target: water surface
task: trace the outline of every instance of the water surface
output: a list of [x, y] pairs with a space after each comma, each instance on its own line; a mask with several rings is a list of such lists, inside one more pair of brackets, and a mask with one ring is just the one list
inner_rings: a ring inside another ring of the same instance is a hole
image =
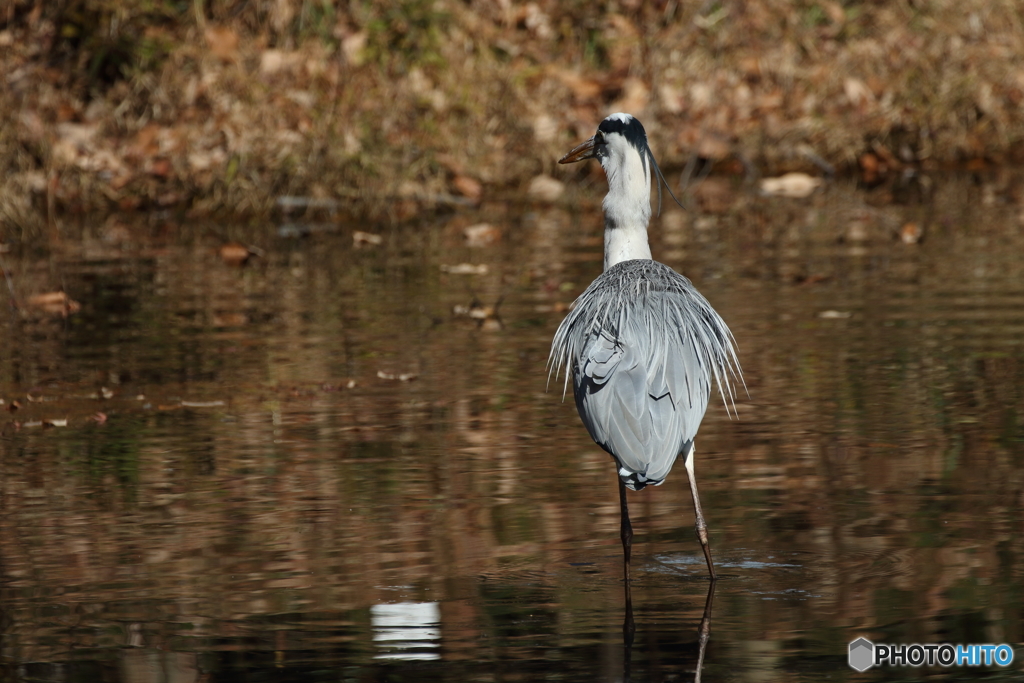
[[[0, 416], [0, 679], [16, 681], [535, 681], [693, 680], [699, 658], [698, 633], [709, 587], [684, 472], [633, 496], [635, 642], [625, 649], [616, 480], [611, 460], [590, 441], [559, 381], [545, 391], [549, 341], [567, 306], [602, 268], [597, 186], [576, 191], [565, 206], [498, 204], [402, 225], [194, 226], [165, 217], [116, 216], [104, 222], [63, 226], [69, 238], [47, 250], [18, 244], [2, 256], [19, 299], [62, 287], [82, 308], [68, 318], [29, 307], [0, 309]], [[888, 669], [857, 675], [846, 664], [847, 644], [861, 635], [877, 642], [1021, 643], [1024, 476], [1024, 243], [1020, 175], [928, 178], [870, 190], [839, 182], [805, 201], [760, 197], [727, 180], [714, 180], [730, 199], [718, 213], [668, 211], [651, 227], [654, 256], [689, 276], [733, 328], [750, 396], [740, 395], [734, 420], [715, 397], [697, 439], [697, 474], [719, 569], [702, 679], [745, 681], [977, 676], [979, 669]], [[233, 237], [264, 250], [243, 268], [225, 263], [217, 248]], [[483, 220], [499, 228], [501, 240], [481, 248], [467, 245], [462, 229]], [[922, 241], [907, 245], [898, 237], [910, 222], [924, 229]], [[381, 245], [355, 245], [355, 229], [382, 235]], [[1019, 661], [1006, 671], [984, 668], [992, 676], [1019, 675]]]

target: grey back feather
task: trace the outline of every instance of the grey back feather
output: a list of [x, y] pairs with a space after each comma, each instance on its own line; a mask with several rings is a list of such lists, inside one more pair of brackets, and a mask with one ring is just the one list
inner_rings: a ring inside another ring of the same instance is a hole
[[680, 452], [688, 452], [710, 399], [712, 380], [717, 386], [728, 411], [735, 403], [734, 381], [743, 381], [732, 335], [724, 321], [685, 276], [654, 260], [639, 259], [621, 262], [609, 268], [582, 293], [555, 333], [549, 358], [549, 377], [565, 371], [565, 392], [571, 373], [577, 409], [593, 440], [617, 459], [621, 476], [631, 489], [662, 482]]

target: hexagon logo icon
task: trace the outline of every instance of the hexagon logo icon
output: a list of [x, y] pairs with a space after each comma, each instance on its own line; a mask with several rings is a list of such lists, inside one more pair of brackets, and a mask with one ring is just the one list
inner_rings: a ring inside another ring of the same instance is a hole
[[849, 666], [859, 672], [865, 671], [873, 665], [873, 656], [874, 646], [872, 642], [862, 637], [861, 637], [849, 643], [849, 651], [848, 660]]

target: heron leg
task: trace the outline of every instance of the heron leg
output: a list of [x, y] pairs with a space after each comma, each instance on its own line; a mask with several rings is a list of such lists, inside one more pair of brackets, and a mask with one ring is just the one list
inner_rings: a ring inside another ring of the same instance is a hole
[[709, 544], [707, 526], [703, 515], [698, 493], [694, 471], [694, 448], [691, 444], [690, 452], [685, 460], [685, 464], [693, 501], [695, 513], [695, 523], [696, 533], [706, 559], [708, 570], [712, 581], [716, 580], [716, 577]]
[[631, 547], [633, 535], [633, 531], [629, 518], [628, 508], [626, 498], [626, 486], [619, 477], [620, 510], [620, 532], [624, 555], [624, 578], [628, 586], [630, 579], [630, 567]]
[[[628, 668], [629, 655], [635, 632], [635, 626], [631, 600], [630, 567], [631, 546], [633, 533], [629, 518], [626, 497], [626, 487], [620, 477], [619, 482], [620, 506], [620, 517], [621, 523], [620, 530], [624, 556], [624, 580], [625, 614], [623, 625], [623, 636], [626, 649], [626, 665]], [[625, 680], [629, 679], [628, 674]]]

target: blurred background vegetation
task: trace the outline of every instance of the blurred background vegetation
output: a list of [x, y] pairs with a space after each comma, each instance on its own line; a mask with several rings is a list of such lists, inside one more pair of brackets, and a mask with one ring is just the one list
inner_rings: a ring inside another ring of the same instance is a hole
[[0, 110], [0, 231], [9, 239], [33, 231], [63, 212], [172, 208], [193, 214], [265, 215], [283, 194], [335, 201], [350, 215], [400, 218], [427, 205], [469, 202], [524, 192], [569, 146], [590, 135], [602, 117], [620, 109], [641, 116], [664, 167], [680, 167], [695, 154], [725, 172], [753, 174], [795, 170], [861, 172], [869, 182], [904, 168], [1017, 162], [1024, 137], [1024, 7], [1014, 0], [856, 1], [825, 0], [532, 2], [443, 0], [333, 1], [323, 0], [0, 0], [0, 68], [5, 75]]

